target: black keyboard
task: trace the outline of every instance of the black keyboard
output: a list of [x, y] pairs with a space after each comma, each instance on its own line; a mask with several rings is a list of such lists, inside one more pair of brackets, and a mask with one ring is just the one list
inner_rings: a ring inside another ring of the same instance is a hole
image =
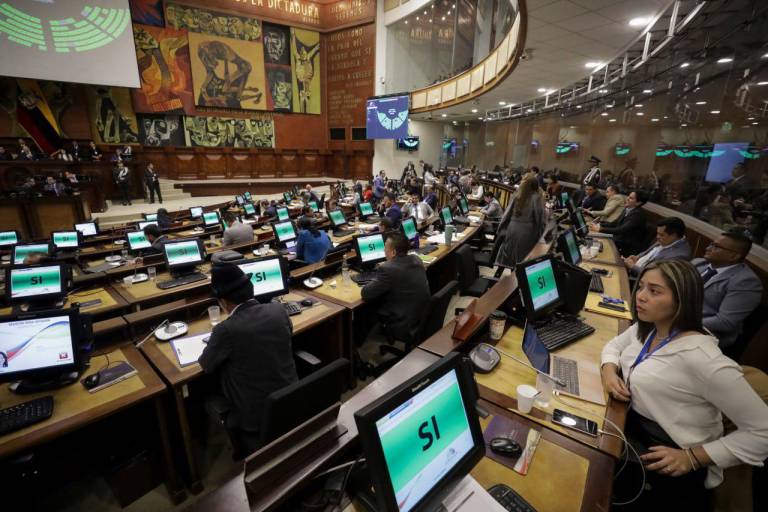
[[157, 288], [164, 290], [181, 286], [199, 281], [205, 280], [207, 278], [204, 274], [197, 272], [193, 273], [187, 274], [167, 281], [157, 282]]
[[356, 233], [356, 229], [349, 229], [347, 230], [342, 229], [334, 231], [333, 232], [333, 236], [338, 237], [343, 237], [352, 235]]
[[591, 278], [589, 289], [590, 292], [603, 293], [604, 291], [604, 287], [603, 282], [601, 276], [593, 272]]
[[515, 512], [536, 512], [536, 510], [511, 488], [504, 484], [497, 484], [487, 490], [490, 494], [505, 510]]
[[464, 224], [469, 224], [470, 222], [469, 218], [460, 215], [458, 216], [454, 216], [453, 219], [455, 223]]
[[539, 337], [544, 344], [550, 351], [572, 342], [589, 335], [595, 331], [595, 329], [577, 319], [553, 318], [548, 322], [535, 328]]
[[374, 280], [376, 276], [376, 271], [365, 271], [351, 276], [352, 281], [359, 285], [363, 285]]
[[557, 389], [562, 390], [574, 395], [579, 395], [578, 362], [575, 360], [552, 355], [552, 376], [563, 382], [563, 386], [556, 384]]
[[290, 316], [299, 315], [302, 311], [301, 305], [296, 302], [290, 301], [292, 302], [283, 302], [283, 306], [286, 312]]
[[430, 244], [419, 248], [417, 251], [419, 254], [424, 255], [430, 254], [438, 249], [438, 245], [434, 244]]
[[0, 436], [19, 430], [47, 419], [52, 416], [54, 405], [54, 401], [52, 396], [44, 396], [33, 400], [25, 402], [0, 410]]

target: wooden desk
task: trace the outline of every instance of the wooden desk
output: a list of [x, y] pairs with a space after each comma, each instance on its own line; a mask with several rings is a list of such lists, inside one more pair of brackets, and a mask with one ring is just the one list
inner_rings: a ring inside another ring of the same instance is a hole
[[[128, 304], [113, 287], [107, 285], [78, 291], [71, 293], [67, 296], [67, 302], [64, 304], [63, 309], [70, 309], [74, 303], [84, 303], [93, 300], [99, 299], [102, 303], [80, 308], [81, 312], [101, 317], [118, 315], [123, 309], [128, 308]], [[6, 315], [11, 314], [12, 308], [10, 307], [0, 308], [0, 315]]]
[[623, 267], [623, 260], [612, 238], [601, 238], [595, 237], [595, 239], [601, 242], [603, 246], [603, 251], [598, 253], [596, 257], [587, 261], [594, 263], [617, 265]]
[[[154, 399], [157, 419], [157, 431], [161, 439], [168, 487], [175, 502], [181, 501], [185, 495], [181, 482], [173, 461], [168, 433], [165, 411], [160, 398], [167, 387], [133, 345], [127, 344], [108, 353], [110, 362], [127, 361], [138, 371], [138, 375], [94, 393], [87, 392], [79, 382], [57, 390], [28, 395], [19, 395], [11, 393], [6, 386], [0, 387], [0, 402], [4, 408], [45, 395], [53, 395], [55, 404], [53, 416], [47, 420], [0, 437], [0, 459], [58, 438], [149, 399]], [[106, 359], [100, 355], [93, 355], [92, 360], [92, 368], [89, 373], [102, 366]]]
[[169, 289], [163, 290], [157, 287], [157, 283], [171, 279], [170, 273], [166, 271], [157, 273], [155, 281], [148, 280], [144, 282], [126, 286], [121, 282], [113, 287], [121, 297], [135, 310], [139, 310], [143, 305], [156, 302], [163, 299], [183, 294], [188, 295], [195, 293], [206, 293], [210, 288], [211, 283], [210, 278], [210, 272], [211, 264], [207, 262], [198, 266], [198, 271], [207, 275], [207, 279]]
[[[179, 365], [170, 343], [159, 342], [153, 337], [139, 349], [172, 388], [186, 460], [192, 481], [191, 490], [196, 493], [201, 491], [203, 486], [192, 444], [192, 437], [184, 397], [188, 395], [187, 383], [203, 375], [202, 367], [196, 363], [183, 368]], [[343, 308], [330, 302], [321, 300], [314, 306], [305, 310], [300, 314], [290, 317], [293, 327], [293, 337], [327, 322], [340, 319]], [[350, 347], [343, 347], [342, 324], [338, 321], [336, 327], [336, 342], [334, 359], [344, 356], [349, 357]], [[212, 331], [207, 317], [190, 322], [188, 336]], [[308, 295], [299, 292], [292, 291], [283, 297], [285, 301], [300, 301]], [[147, 322], [147, 314], [137, 313], [126, 317], [128, 322]], [[222, 313], [222, 321], [226, 318], [226, 314]]]

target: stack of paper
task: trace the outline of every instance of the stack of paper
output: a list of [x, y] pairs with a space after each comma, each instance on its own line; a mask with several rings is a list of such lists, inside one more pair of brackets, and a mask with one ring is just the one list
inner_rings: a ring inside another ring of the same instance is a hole
[[179, 365], [182, 367], [197, 363], [198, 360], [207, 344], [203, 340], [210, 337], [211, 333], [206, 333], [193, 336], [175, 339], [170, 342], [178, 361]]

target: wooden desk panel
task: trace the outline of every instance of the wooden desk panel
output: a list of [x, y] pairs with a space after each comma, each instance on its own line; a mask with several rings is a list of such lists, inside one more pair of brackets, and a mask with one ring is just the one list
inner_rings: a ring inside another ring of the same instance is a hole
[[207, 279], [181, 286], [164, 290], [157, 287], [157, 282], [170, 280], [171, 276], [169, 272], [158, 272], [155, 281], [148, 280], [144, 282], [126, 286], [121, 283], [115, 286], [115, 289], [126, 302], [132, 306], [138, 305], [145, 302], [186, 292], [206, 290], [210, 288], [210, 272], [211, 264], [207, 262], [198, 266], [198, 271], [208, 276]]
[[594, 259], [588, 260], [593, 263], [609, 264], [623, 266], [623, 260], [612, 238], [598, 238], [594, 238], [602, 243], [603, 247], [603, 251], [598, 254]]
[[[63, 309], [70, 309], [75, 302], [86, 302], [97, 299], [101, 299], [101, 303], [79, 309], [82, 313], [86, 313], [94, 315], [102, 315], [128, 307], [128, 303], [110, 286], [105, 286], [87, 290], [83, 290], [69, 294]], [[12, 308], [10, 307], [0, 308], [0, 314], [5, 315], [11, 314]]]

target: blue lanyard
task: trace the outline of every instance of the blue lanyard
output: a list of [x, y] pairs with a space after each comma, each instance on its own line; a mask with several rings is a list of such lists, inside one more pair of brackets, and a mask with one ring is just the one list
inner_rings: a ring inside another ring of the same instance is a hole
[[672, 330], [669, 335], [660, 342], [652, 351], [648, 352], [650, 345], [656, 334], [656, 329], [654, 328], [649, 335], [644, 345], [630, 369], [634, 369], [639, 364], [643, 362], [654, 353], [670, 342], [676, 337], [679, 332], [678, 330]]

